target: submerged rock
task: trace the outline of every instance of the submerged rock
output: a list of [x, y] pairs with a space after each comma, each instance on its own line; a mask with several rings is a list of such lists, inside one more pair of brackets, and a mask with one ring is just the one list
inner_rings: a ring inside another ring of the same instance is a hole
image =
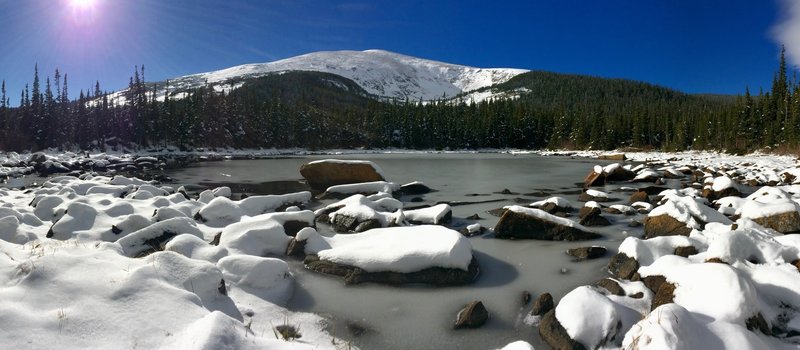
[[579, 260], [595, 259], [603, 256], [607, 251], [605, 247], [597, 246], [592, 246], [588, 247], [584, 247], [568, 249], [566, 252], [566, 254], [574, 257]]
[[598, 234], [590, 231], [583, 226], [572, 221], [549, 214], [541, 210], [528, 208], [517, 206], [510, 206], [506, 211], [496, 225], [494, 230], [497, 238], [520, 238], [546, 240], [565, 240], [569, 241], [586, 240], [592, 239], [600, 237]]
[[454, 329], [473, 328], [478, 328], [485, 324], [489, 317], [488, 312], [481, 301], [473, 301], [467, 305], [458, 312], [454, 326]]

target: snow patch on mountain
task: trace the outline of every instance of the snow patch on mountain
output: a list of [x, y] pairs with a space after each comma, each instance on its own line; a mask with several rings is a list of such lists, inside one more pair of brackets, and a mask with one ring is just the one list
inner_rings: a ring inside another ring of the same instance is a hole
[[[364, 51], [336, 51], [316, 52], [272, 62], [242, 65], [216, 71], [197, 74], [171, 79], [169, 83], [169, 91], [180, 91], [199, 87], [207, 84], [215, 87], [217, 91], [229, 91], [240, 87], [241, 80], [290, 71], [311, 71], [335, 74], [354, 81], [369, 93], [380, 97], [414, 101], [427, 101], [439, 99], [450, 99], [457, 95], [507, 81], [517, 75], [529, 71], [521, 69], [493, 68], [479, 68], [452, 64], [417, 58], [381, 50], [368, 50]], [[157, 95], [162, 100], [167, 86], [166, 82], [159, 82]], [[111, 97], [119, 102], [123, 95], [119, 91]]]

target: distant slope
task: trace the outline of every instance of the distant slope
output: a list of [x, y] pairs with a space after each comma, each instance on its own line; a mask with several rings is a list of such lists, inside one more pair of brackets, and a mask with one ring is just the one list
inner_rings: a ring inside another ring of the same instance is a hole
[[[381, 50], [368, 50], [366, 51], [342, 51], [316, 52], [268, 63], [248, 64], [211, 72], [197, 74], [171, 79], [167, 82], [159, 82], [148, 85], [159, 87], [156, 95], [162, 99], [168, 87], [170, 94], [180, 97], [182, 92], [197, 88], [208, 84], [216, 89], [229, 91], [240, 87], [241, 82], [251, 79], [281, 72], [294, 71], [311, 71], [335, 74], [353, 81], [374, 97], [416, 101], [449, 98], [465, 92], [504, 82], [517, 75], [528, 71], [523, 69], [479, 68], [452, 64], [417, 58]], [[118, 92], [111, 96], [119, 102], [124, 102], [122, 92]]]
[[672, 100], [678, 98], [686, 98], [693, 96], [700, 98], [706, 97], [699, 95], [691, 95], [672, 89], [644, 82], [625, 79], [596, 77], [584, 75], [566, 74], [543, 71], [530, 71], [515, 76], [504, 82], [491, 86], [481, 88], [461, 95], [456, 98], [468, 103], [475, 96], [480, 96], [474, 100], [483, 100], [487, 98], [500, 98], [548, 100], [569, 98], [570, 99], [588, 99], [600, 101], [604, 98], [647, 98]]

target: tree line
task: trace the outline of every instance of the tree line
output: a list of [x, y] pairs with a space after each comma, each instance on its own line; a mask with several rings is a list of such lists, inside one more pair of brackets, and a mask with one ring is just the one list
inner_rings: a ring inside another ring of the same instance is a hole
[[33, 84], [21, 90], [18, 105], [12, 107], [4, 82], [0, 86], [0, 149], [17, 151], [56, 148], [78, 150], [106, 149], [223, 148], [383, 148], [440, 149], [520, 148], [616, 149], [623, 148], [674, 150], [697, 149], [722, 149], [739, 152], [768, 148], [796, 149], [800, 144], [800, 84], [795, 77], [789, 81], [784, 51], [770, 90], [733, 97], [692, 95], [642, 82], [543, 72], [528, 72], [487, 90], [515, 92], [515, 97], [489, 100], [477, 104], [466, 96], [453, 100], [419, 101], [379, 99], [369, 95], [355, 83], [339, 76], [316, 72], [293, 72], [243, 80], [237, 89], [227, 90], [208, 85], [188, 90], [171, 89], [168, 81], [160, 85], [145, 82], [145, 67], [136, 67], [126, 90], [115, 93], [102, 92], [99, 82], [91, 89], [80, 91], [77, 99], [70, 100], [67, 75], [57, 71], [42, 84], [38, 67], [34, 69]]

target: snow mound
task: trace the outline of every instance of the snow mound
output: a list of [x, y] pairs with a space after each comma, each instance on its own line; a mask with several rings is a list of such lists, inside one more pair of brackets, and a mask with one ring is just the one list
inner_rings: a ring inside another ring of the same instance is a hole
[[312, 226], [314, 222], [314, 213], [309, 211], [300, 211], [298, 212], [284, 212], [264, 214], [245, 219], [239, 222], [223, 228], [220, 237], [219, 246], [225, 248], [232, 254], [240, 254], [262, 256], [270, 254], [277, 255], [283, 255], [292, 236], [287, 235], [283, 225], [291, 221], [303, 223], [307, 226]]
[[307, 239], [306, 252], [316, 254], [322, 259], [340, 264], [358, 267], [368, 272], [392, 271], [402, 273], [410, 273], [433, 267], [453, 268], [467, 270], [472, 258], [472, 247], [469, 240], [456, 231], [438, 225], [423, 225], [419, 226], [374, 229], [355, 235], [336, 235], [332, 237], [324, 237], [314, 233]]

